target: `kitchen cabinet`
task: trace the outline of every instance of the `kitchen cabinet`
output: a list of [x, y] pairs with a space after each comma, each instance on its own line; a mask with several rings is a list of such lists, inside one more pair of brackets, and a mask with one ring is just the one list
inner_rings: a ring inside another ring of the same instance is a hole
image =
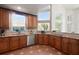
[[9, 27], [9, 11], [6, 9], [4, 9], [0, 8], [0, 26], [1, 28], [8, 29]]
[[71, 39], [70, 42], [70, 54], [73, 55], [79, 55], [79, 40], [77, 39]]
[[61, 37], [59, 36], [53, 36], [54, 42], [54, 46], [56, 49], [61, 50]]
[[19, 48], [26, 47], [27, 45], [27, 37], [25, 36], [19, 36]]
[[79, 40], [78, 39], [68, 38], [64, 37], [62, 40], [62, 52], [65, 52], [66, 54], [75, 55], [79, 55]]
[[69, 50], [70, 44], [70, 39], [69, 39], [65, 37], [63, 37], [62, 40], [62, 51], [67, 54], [71, 53], [70, 52], [70, 48]]
[[19, 40], [18, 36], [12, 36], [14, 37], [10, 37], [10, 50], [14, 50], [19, 48]]
[[60, 51], [66, 54], [71, 55], [79, 55], [79, 40], [77, 39], [66, 37], [59, 36], [55, 35], [41, 34], [36, 34], [36, 43], [38, 44], [42, 44], [47, 45], [47, 44], [52, 47], [55, 48]]
[[35, 37], [36, 35], [35, 39], [35, 43], [38, 44], [43, 44], [43, 36], [40, 34], [36, 34]]
[[49, 45], [53, 47], [55, 47], [55, 40], [52, 34], [51, 36], [50, 34], [49, 39], [50, 37], [49, 41]]
[[49, 39], [48, 35], [44, 34], [36, 34], [36, 43], [38, 44], [42, 44], [47, 45], [48, 43], [48, 39]]
[[32, 29], [37, 28], [37, 16], [31, 15], [27, 15], [27, 19], [28, 17], [27, 22], [28, 23], [27, 26], [28, 29]]
[[9, 38], [5, 37], [6, 38], [1, 37], [3, 38], [0, 38], [0, 53], [2, 53], [8, 51], [9, 51]]
[[21, 35], [23, 36], [17, 36], [5, 37], [0, 37], [0, 53], [7, 52], [8, 51], [17, 49], [22, 48], [27, 46], [27, 36], [25, 35]]
[[38, 36], [38, 44], [43, 44], [43, 36], [44, 35], [40, 34]]
[[35, 37], [35, 44], [38, 44], [39, 42], [39, 34], [36, 34]]
[[43, 35], [43, 44], [48, 45], [48, 44], [49, 40], [48, 42], [49, 38], [49, 35]]

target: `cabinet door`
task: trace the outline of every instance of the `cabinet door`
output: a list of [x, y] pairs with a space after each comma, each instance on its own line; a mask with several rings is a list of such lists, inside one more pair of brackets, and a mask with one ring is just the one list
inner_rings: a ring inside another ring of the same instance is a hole
[[18, 49], [19, 47], [19, 38], [15, 36], [13, 37], [11, 37], [10, 40], [10, 50]]
[[0, 27], [2, 27], [2, 9], [0, 7]]
[[27, 26], [29, 29], [33, 28], [37, 28], [37, 16], [29, 15], [28, 14], [28, 19], [27, 24], [28, 22]]
[[72, 39], [70, 40], [71, 44], [71, 54], [74, 55], [79, 55], [79, 40], [75, 39]]
[[35, 44], [38, 44], [39, 43], [38, 38], [39, 38], [37, 33], [35, 36]]
[[50, 46], [55, 47], [55, 40], [53, 36], [54, 35], [50, 35], [49, 44]]
[[49, 36], [50, 35], [43, 35], [43, 44], [47, 45], [48, 44]]
[[69, 38], [67, 38], [63, 37], [62, 42], [62, 51], [67, 54], [69, 54], [70, 53], [69, 48], [70, 42]]
[[56, 45], [54, 47], [59, 50], [61, 50], [61, 37], [57, 36], [54, 36], [54, 41], [55, 41], [54, 45]]
[[25, 36], [19, 36], [19, 41], [20, 45], [19, 43], [20, 47], [20, 48], [28, 46], [27, 45], [27, 37]]
[[9, 11], [8, 10], [4, 10], [5, 13], [4, 14], [5, 17], [3, 23], [4, 25], [3, 26], [8, 29], [9, 27]]
[[32, 23], [33, 28], [37, 28], [37, 16], [33, 16], [33, 25]]
[[40, 34], [38, 36], [38, 44], [43, 44], [43, 36], [44, 35]]
[[4, 52], [9, 51], [9, 38], [0, 38], [0, 53]]
[[28, 15], [28, 26], [26, 27], [31, 28], [33, 27], [32, 22], [33, 24], [33, 19], [32, 15]]
[[9, 28], [9, 11], [5, 9], [0, 9], [0, 14], [1, 12], [0, 16], [0, 20], [1, 22], [0, 27], [4, 28], [6, 28], [4, 29]]

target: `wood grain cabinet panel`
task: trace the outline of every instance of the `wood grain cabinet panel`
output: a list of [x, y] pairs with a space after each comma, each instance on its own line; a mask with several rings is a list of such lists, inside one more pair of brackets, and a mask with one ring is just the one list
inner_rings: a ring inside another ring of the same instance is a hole
[[54, 47], [59, 50], [61, 50], [61, 37], [59, 36], [53, 36], [54, 38]]
[[27, 37], [25, 36], [19, 36], [19, 43], [20, 47], [19, 45], [20, 48], [28, 46], [27, 45]]
[[5, 9], [0, 8], [0, 27], [7, 29], [9, 28], [9, 11]]
[[43, 36], [44, 35], [40, 34], [38, 36], [38, 44], [43, 44]]
[[33, 24], [32, 22], [33, 28], [37, 28], [37, 22], [38, 24], [37, 17], [38, 16], [32, 16], [33, 18]]
[[43, 44], [43, 35], [41, 34], [36, 34], [36, 39], [35, 40], [36, 44]]
[[31, 15], [26, 16], [28, 17], [27, 24], [28, 22], [27, 27], [28, 28], [30, 29], [37, 28], [37, 16]]
[[70, 40], [68, 38], [64, 37], [63, 36], [62, 43], [62, 51], [67, 54], [71, 53], [70, 52], [69, 50], [70, 44]]
[[7, 38], [0, 38], [0, 53], [4, 52], [9, 51], [9, 38], [5, 37]]
[[19, 38], [16, 36], [12, 37], [10, 39], [10, 50], [18, 49], [19, 47]]
[[75, 39], [71, 39], [70, 41], [71, 45], [71, 48], [70, 46], [71, 50], [70, 54], [73, 55], [79, 55], [79, 40]]
[[48, 45], [48, 44], [49, 40], [48, 42], [49, 38], [49, 35], [44, 35], [43, 38], [43, 44]]
[[38, 35], [40, 34], [36, 34], [35, 37], [35, 44], [38, 44], [39, 43], [38, 39], [39, 41]]

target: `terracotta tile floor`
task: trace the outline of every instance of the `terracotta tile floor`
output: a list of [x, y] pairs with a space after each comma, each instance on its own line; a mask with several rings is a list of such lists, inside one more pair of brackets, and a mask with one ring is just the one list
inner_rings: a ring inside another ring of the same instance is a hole
[[2, 54], [3, 55], [62, 55], [62, 53], [53, 48], [49, 46], [43, 45], [33, 45], [35, 46], [31, 46], [24, 48], [16, 50], [6, 53]]

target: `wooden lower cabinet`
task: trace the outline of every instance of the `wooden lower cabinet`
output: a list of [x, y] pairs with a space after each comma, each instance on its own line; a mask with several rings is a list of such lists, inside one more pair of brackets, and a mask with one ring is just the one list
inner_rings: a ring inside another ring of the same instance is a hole
[[52, 34], [51, 36], [50, 34], [49, 39], [49, 45], [53, 47], [55, 47], [55, 43], [54, 45], [55, 41], [55, 40]]
[[9, 51], [9, 38], [5, 37], [6, 38], [0, 38], [0, 53], [2, 53], [8, 51]]
[[79, 40], [77, 39], [71, 39], [70, 42], [71, 46], [70, 44], [70, 50], [71, 50], [70, 54], [73, 55], [79, 55]]
[[36, 34], [35, 40], [36, 44], [43, 44], [43, 35], [41, 34]]
[[10, 39], [10, 50], [18, 49], [19, 47], [19, 38], [16, 36], [12, 37]]
[[48, 45], [49, 35], [43, 35], [43, 44]]
[[66, 54], [75, 55], [79, 55], [79, 40], [77, 39], [69, 38], [65, 38], [65, 36], [62, 40], [62, 51], [66, 53]]
[[36, 44], [40, 43], [38, 41], [38, 34], [36, 34], [35, 37], [35, 44]]
[[71, 53], [70, 52], [69, 49], [70, 45], [69, 47], [70, 43], [70, 40], [68, 38], [64, 37], [62, 39], [62, 51], [67, 54]]
[[36, 39], [35, 40], [36, 44], [43, 44], [47, 45], [48, 43], [49, 37], [48, 36], [50, 35], [40, 34], [36, 34]]
[[59, 50], [61, 51], [61, 37], [59, 36], [53, 36], [54, 42], [54, 47]]
[[43, 34], [40, 35], [39, 33], [38, 38], [38, 44], [43, 44]]
[[17, 36], [5, 37], [0, 37], [0, 53], [6, 52], [12, 50], [14, 50], [20, 48], [28, 46], [27, 45], [27, 36], [23, 36], [25, 35], [21, 36]]
[[53, 47], [66, 54], [73, 55], [79, 55], [79, 40], [77, 39], [76, 39], [65, 37], [52, 35], [42, 34], [36, 34], [36, 43], [38, 44], [42, 44], [47, 45], [47, 44]]
[[25, 36], [20, 36], [19, 39], [19, 48], [26, 47], [27, 45], [27, 37]]

